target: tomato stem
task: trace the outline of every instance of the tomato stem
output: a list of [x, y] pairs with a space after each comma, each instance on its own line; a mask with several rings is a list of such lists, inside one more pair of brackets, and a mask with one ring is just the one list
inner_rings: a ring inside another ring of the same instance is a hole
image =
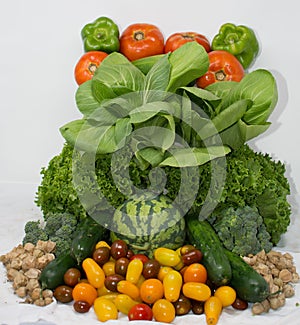
[[223, 70], [220, 70], [216, 72], [215, 75], [216, 80], [221, 81], [225, 80], [226, 76], [226, 75]]
[[136, 31], [134, 34], [134, 39], [138, 41], [143, 40], [145, 37], [144, 33], [141, 31]]
[[97, 65], [93, 63], [91, 63], [88, 68], [89, 71], [93, 74], [94, 74], [97, 68]]

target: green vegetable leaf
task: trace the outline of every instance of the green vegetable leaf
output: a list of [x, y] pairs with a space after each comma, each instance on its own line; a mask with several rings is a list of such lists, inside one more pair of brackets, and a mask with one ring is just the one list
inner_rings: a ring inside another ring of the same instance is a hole
[[184, 167], [198, 166], [204, 164], [209, 161], [219, 157], [223, 157], [231, 151], [228, 146], [211, 146], [206, 148], [178, 148], [170, 150], [171, 156], [162, 161], [159, 165], [160, 166]]
[[188, 42], [180, 47], [170, 54], [169, 60], [172, 68], [171, 69], [170, 81], [167, 88], [167, 91], [174, 92], [179, 88], [187, 85], [202, 75], [207, 71], [209, 66], [209, 62], [208, 55], [204, 48], [196, 42]]
[[272, 112], [277, 102], [278, 97], [277, 90], [276, 82], [273, 76], [269, 71], [263, 69], [259, 69], [249, 73], [234, 87], [232, 89], [224, 99], [222, 103], [225, 107], [241, 99], [250, 99], [253, 101], [253, 105], [248, 109], [243, 118], [244, 121], [248, 124], [264, 124]]
[[99, 103], [94, 96], [92, 92], [92, 80], [88, 80], [79, 86], [76, 92], [75, 96], [76, 104], [80, 112], [86, 117], [90, 115], [92, 113], [99, 107]]

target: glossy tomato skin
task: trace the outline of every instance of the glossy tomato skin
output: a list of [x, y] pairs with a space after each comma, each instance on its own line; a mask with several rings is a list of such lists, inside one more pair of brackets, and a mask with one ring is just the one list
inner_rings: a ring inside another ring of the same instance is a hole
[[79, 85], [91, 79], [92, 79], [93, 76], [96, 70], [101, 63], [108, 55], [107, 53], [100, 51], [92, 51], [85, 53], [79, 60], [75, 67], [74, 75], [75, 73], [75, 79], [78, 85]]
[[158, 27], [154, 25], [145, 23], [137, 23], [128, 26], [123, 32], [120, 37], [120, 52], [126, 56], [130, 61], [133, 61], [141, 58], [164, 53], [164, 37], [162, 33]]
[[201, 45], [205, 48], [206, 52], [210, 52], [211, 48], [209, 40], [203, 35], [195, 32], [178, 32], [180, 33], [175, 33], [169, 36], [167, 40], [166, 41], [164, 51], [165, 53], [172, 52], [181, 46], [188, 42], [190, 42], [195, 41]]
[[146, 320], [151, 321], [153, 318], [153, 313], [151, 307], [148, 305], [143, 303], [139, 303], [135, 305], [129, 310], [128, 317], [128, 318], [130, 321], [137, 320]]
[[226, 81], [233, 81], [240, 82], [244, 76], [245, 72], [243, 67], [236, 57], [230, 53], [226, 51], [220, 50], [212, 51], [208, 53], [210, 64], [207, 73], [197, 79], [196, 83], [199, 88], [204, 88], [211, 84], [215, 82]]

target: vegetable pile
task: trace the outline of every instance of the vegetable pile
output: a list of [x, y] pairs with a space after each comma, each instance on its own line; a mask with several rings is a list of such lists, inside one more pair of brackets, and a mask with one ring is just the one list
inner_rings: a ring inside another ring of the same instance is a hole
[[[159, 27], [145, 23], [131, 24], [121, 33], [117, 24], [108, 17], [100, 17], [93, 22], [86, 24], [81, 31], [84, 53], [75, 65], [74, 76], [78, 86], [75, 96], [77, 107], [83, 118], [69, 122], [60, 128], [65, 143], [60, 153], [51, 159], [47, 167], [41, 169], [42, 180], [37, 190], [35, 202], [43, 214], [43, 220], [26, 222], [23, 248], [43, 242], [54, 242], [53, 259], [39, 270], [37, 291], [41, 294], [48, 289], [59, 303], [72, 303], [75, 312], [88, 313], [92, 306], [100, 322], [118, 318], [119, 313], [127, 315], [129, 320], [154, 320], [169, 323], [179, 316], [189, 313], [205, 314], [207, 325], [216, 324], [224, 308], [247, 309], [251, 303], [254, 315], [266, 311], [262, 306], [282, 306], [282, 293], [285, 299], [293, 295], [290, 283], [299, 279], [291, 257], [285, 255], [286, 263], [275, 276], [276, 263], [266, 271], [255, 266], [255, 261], [274, 257], [277, 253], [272, 250], [289, 227], [291, 210], [288, 200], [290, 186], [285, 174], [285, 165], [266, 154], [254, 151], [246, 142], [265, 132], [271, 124], [268, 120], [277, 104], [277, 85], [273, 74], [265, 69], [251, 70], [259, 53], [259, 44], [253, 30], [245, 25], [223, 24], [211, 42], [206, 36], [195, 32], [176, 32], [166, 39]], [[24, 283], [22, 293], [28, 292]]]

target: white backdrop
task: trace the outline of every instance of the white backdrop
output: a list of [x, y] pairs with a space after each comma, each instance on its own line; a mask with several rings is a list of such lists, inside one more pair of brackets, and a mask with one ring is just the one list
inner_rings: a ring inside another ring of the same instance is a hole
[[12, 0], [0, 2], [0, 92], [1, 96], [0, 141], [1, 156], [0, 165], [0, 182], [14, 182], [39, 183], [41, 166], [46, 166], [51, 158], [60, 152], [64, 141], [59, 132], [59, 127], [69, 121], [81, 116], [75, 105], [74, 95], [77, 88], [73, 74], [74, 67], [83, 52], [83, 48], [80, 33], [82, 27], [100, 16], [108, 16], [117, 23], [121, 31], [129, 24], [137, 22], [155, 23], [163, 32], [165, 37], [177, 31], [196, 31], [205, 35], [211, 40], [223, 23], [228, 22], [247, 25], [253, 28], [258, 36], [261, 47], [260, 55], [252, 69], [263, 68], [271, 70], [277, 79], [279, 90], [279, 102], [271, 118], [272, 125], [269, 130], [251, 143], [257, 150], [270, 153], [273, 157], [286, 163], [288, 176], [291, 182], [293, 195], [297, 198], [300, 187], [300, 156], [298, 151], [300, 111], [299, 67], [300, 49], [297, 1], [261, 0], [242, 1], [238, 0], [215, 0], [210, 2], [197, 0], [173, 1], [152, 0], [147, 2], [140, 0], [112, 0], [108, 1], [94, 0], [54, 0], [50, 1], [32, 0]]

